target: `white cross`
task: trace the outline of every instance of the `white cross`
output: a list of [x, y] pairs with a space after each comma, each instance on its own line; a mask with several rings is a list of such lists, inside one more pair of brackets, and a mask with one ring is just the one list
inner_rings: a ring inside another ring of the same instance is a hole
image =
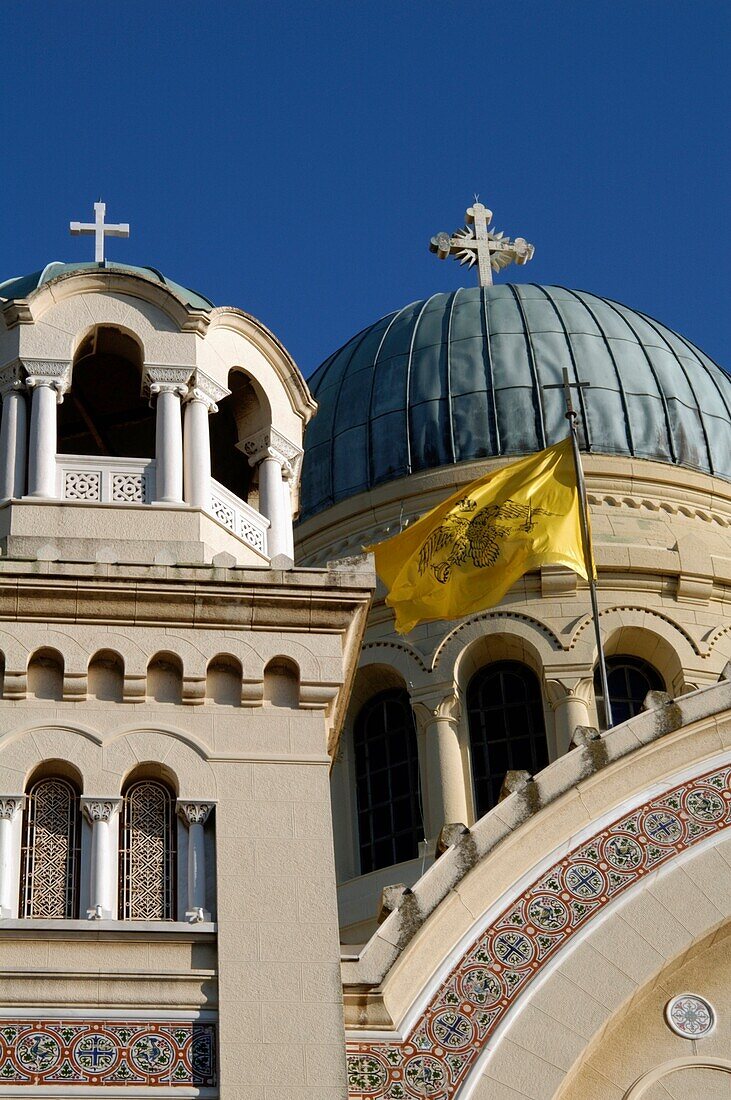
[[442, 260], [451, 255], [469, 267], [478, 264], [478, 282], [481, 287], [493, 285], [492, 270], [497, 271], [513, 262], [523, 265], [533, 257], [535, 248], [520, 236], [513, 241], [502, 233], [494, 233], [488, 229], [493, 213], [475, 198], [475, 203], [466, 210], [467, 225], [453, 234], [440, 233], [431, 239], [429, 248]]
[[70, 233], [74, 235], [95, 234], [95, 263], [105, 264], [105, 237], [109, 236], [118, 237], [130, 237], [130, 228], [128, 223], [112, 224], [104, 224], [106, 205], [101, 201], [94, 204], [95, 219], [94, 223], [70, 222]]

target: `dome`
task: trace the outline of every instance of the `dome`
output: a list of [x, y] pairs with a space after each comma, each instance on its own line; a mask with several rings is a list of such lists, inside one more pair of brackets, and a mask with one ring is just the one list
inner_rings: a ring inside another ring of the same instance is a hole
[[553, 286], [503, 284], [434, 295], [381, 318], [332, 355], [307, 381], [320, 409], [306, 432], [301, 517], [312, 515], [344, 499], [410, 473], [469, 460], [526, 454], [542, 449], [566, 436], [565, 408], [562, 391], [545, 387], [561, 381], [562, 368], [591, 385], [577, 396], [583, 449], [589, 452], [636, 457], [685, 466], [731, 480], [731, 377], [689, 341], [646, 315], [594, 294]]
[[43, 269], [24, 276], [14, 277], [0, 283], [0, 300], [8, 301], [26, 298], [41, 286], [59, 277], [76, 273], [101, 270], [136, 275], [151, 281], [157, 282], [167, 287], [188, 306], [194, 309], [209, 310], [213, 308], [213, 303], [203, 296], [167, 278], [157, 269], [150, 267], [138, 267], [107, 262], [104, 266], [94, 262], [68, 263], [55, 261], [48, 264]]

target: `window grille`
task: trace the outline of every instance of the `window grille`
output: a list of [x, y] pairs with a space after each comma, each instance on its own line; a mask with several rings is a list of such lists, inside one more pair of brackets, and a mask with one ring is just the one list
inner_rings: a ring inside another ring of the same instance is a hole
[[37, 781], [28, 789], [24, 817], [22, 857], [20, 910], [22, 917], [38, 919], [73, 918], [78, 915], [78, 893], [80, 846], [80, 817], [78, 792], [70, 782], [62, 778], [54, 777]]
[[[647, 662], [639, 658], [624, 655], [607, 658], [607, 677], [613, 722], [616, 725], [627, 720], [640, 712], [646, 696], [650, 690], [665, 690], [665, 686], [658, 672]], [[594, 688], [600, 727], [606, 730], [606, 719], [599, 672], [597, 667], [594, 677]]]
[[355, 763], [361, 869], [363, 873], [418, 857], [418, 842], [423, 839], [419, 794], [419, 777], [416, 734], [413, 715], [408, 694], [401, 690], [392, 690], [378, 695], [364, 706], [357, 718], [354, 735]]
[[502, 661], [487, 666], [476, 673], [467, 689], [467, 706], [476, 807], [479, 817], [497, 803], [506, 772], [510, 770], [526, 770], [533, 775], [548, 764], [548, 756], [541, 689], [537, 676], [528, 668], [518, 662]]
[[120, 854], [120, 918], [128, 920], [174, 920], [176, 827], [173, 795], [164, 784], [149, 779], [133, 783], [125, 793]]

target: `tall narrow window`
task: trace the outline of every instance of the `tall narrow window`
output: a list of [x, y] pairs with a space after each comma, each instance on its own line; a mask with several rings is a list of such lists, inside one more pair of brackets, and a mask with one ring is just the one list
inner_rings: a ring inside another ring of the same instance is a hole
[[[607, 659], [607, 677], [612, 713], [613, 724], [616, 725], [627, 720], [640, 712], [646, 696], [650, 690], [665, 690], [665, 685], [655, 668], [642, 659], [630, 656], [617, 655]], [[599, 723], [602, 730], [607, 728], [606, 718], [598, 666], [594, 676], [594, 685]]]
[[59, 777], [49, 777], [34, 782], [27, 791], [23, 830], [20, 912], [23, 917], [39, 919], [75, 918], [78, 914], [80, 830], [79, 793], [69, 780]]
[[526, 770], [534, 774], [548, 764], [548, 755], [540, 684], [536, 675], [527, 667], [517, 662], [504, 661], [489, 665], [475, 674], [468, 687], [467, 705], [477, 814], [482, 815], [497, 803], [504, 778], [507, 770]]
[[156, 780], [144, 779], [130, 784], [125, 793], [122, 843], [120, 847], [120, 918], [128, 920], [174, 920], [175, 876], [175, 837], [174, 796], [166, 785]]
[[357, 718], [354, 735], [355, 762], [360, 848], [361, 874], [417, 857], [419, 841], [423, 839], [419, 801], [419, 780], [416, 731], [408, 694], [402, 690], [392, 690], [378, 695], [364, 706]]

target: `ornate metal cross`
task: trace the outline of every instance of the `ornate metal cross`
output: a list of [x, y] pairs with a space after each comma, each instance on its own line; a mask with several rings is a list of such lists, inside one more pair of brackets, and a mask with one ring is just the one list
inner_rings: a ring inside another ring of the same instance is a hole
[[493, 213], [475, 198], [475, 203], [466, 210], [466, 225], [451, 236], [441, 232], [431, 239], [429, 247], [441, 260], [453, 255], [462, 264], [471, 267], [478, 265], [478, 282], [481, 287], [493, 285], [492, 271], [497, 271], [513, 262], [523, 265], [534, 256], [534, 246], [521, 237], [517, 237], [514, 241], [504, 235], [488, 230]]
[[130, 227], [128, 223], [112, 224], [105, 224], [105, 219], [106, 204], [100, 201], [94, 204], [95, 219], [94, 223], [71, 222], [69, 227], [71, 235], [95, 234], [95, 262], [105, 264], [105, 237], [109, 236], [118, 237], [130, 237]]

